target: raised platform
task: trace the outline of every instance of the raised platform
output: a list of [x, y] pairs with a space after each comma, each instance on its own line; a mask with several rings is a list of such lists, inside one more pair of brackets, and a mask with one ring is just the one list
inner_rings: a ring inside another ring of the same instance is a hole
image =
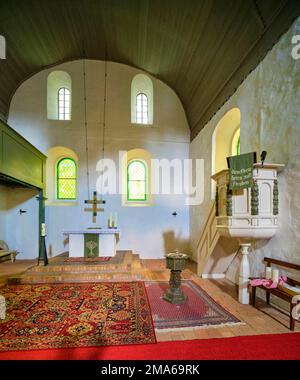
[[68, 256], [58, 256], [49, 260], [48, 266], [34, 266], [28, 269], [25, 273], [9, 277], [8, 284], [58, 283], [81, 282], [121, 281], [143, 280], [143, 268], [140, 260], [139, 255], [133, 254], [132, 251], [117, 251], [117, 254], [108, 261], [99, 261], [97, 262], [82, 258], [82, 260], [73, 262], [67, 260]]

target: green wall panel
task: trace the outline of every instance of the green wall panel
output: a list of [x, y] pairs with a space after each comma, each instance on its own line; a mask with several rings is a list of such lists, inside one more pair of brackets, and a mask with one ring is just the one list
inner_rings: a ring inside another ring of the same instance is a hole
[[0, 173], [41, 189], [45, 190], [45, 169], [46, 157], [21, 136], [7, 125], [1, 122], [0, 123]]

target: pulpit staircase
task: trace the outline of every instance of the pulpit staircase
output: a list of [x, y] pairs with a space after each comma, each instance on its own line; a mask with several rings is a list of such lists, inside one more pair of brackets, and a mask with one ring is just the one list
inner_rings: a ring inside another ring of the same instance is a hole
[[200, 238], [197, 245], [197, 272], [200, 277], [207, 278], [224, 278], [227, 270], [238, 250], [238, 245], [236, 241], [232, 239], [226, 239], [221, 237], [216, 227], [216, 211], [215, 202], [211, 201], [207, 218], [203, 228], [200, 234]]
[[105, 262], [89, 263], [75, 263], [66, 265], [64, 261], [67, 257], [56, 257], [49, 260], [49, 264], [46, 266], [35, 266], [28, 269], [25, 273], [8, 278], [8, 284], [23, 284], [46, 283], [63, 283], [117, 281], [137, 281], [143, 279], [143, 268], [138, 254], [135, 254], [131, 251], [117, 251], [116, 256]]

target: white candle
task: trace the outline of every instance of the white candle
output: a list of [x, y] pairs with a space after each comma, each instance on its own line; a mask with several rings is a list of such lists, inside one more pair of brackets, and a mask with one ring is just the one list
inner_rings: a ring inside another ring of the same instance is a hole
[[265, 270], [265, 278], [267, 279], [271, 279], [272, 277], [272, 271], [271, 267], [266, 267]]
[[279, 279], [279, 270], [277, 269], [273, 269], [272, 274], [272, 281], [278, 283]]
[[46, 228], [45, 223], [42, 223], [41, 226], [41, 235], [42, 237], [46, 236]]
[[114, 222], [114, 226], [116, 229], [117, 225], [117, 218], [118, 220], [117, 216], [117, 212], [115, 212]]
[[112, 213], [110, 213], [109, 220], [109, 228], [112, 228], [112, 222], [113, 224], [112, 219]]

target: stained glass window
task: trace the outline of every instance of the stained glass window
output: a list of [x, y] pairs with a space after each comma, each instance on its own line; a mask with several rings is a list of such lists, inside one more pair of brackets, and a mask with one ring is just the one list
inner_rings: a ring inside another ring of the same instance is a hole
[[143, 93], [139, 93], [136, 98], [136, 122], [140, 124], [148, 124], [148, 100], [147, 95]]
[[70, 120], [70, 114], [71, 106], [70, 108], [71, 103], [70, 90], [66, 89], [68, 88], [62, 87], [64, 88], [60, 88], [58, 92], [58, 119], [61, 120]]
[[236, 149], [236, 155], [240, 155], [240, 139], [239, 137], [237, 142]]
[[135, 160], [128, 163], [127, 174], [127, 201], [147, 201], [147, 194], [146, 190], [147, 184], [146, 177], [147, 175], [146, 170], [146, 166], [143, 161]]
[[58, 162], [57, 167], [57, 199], [63, 199], [67, 200], [68, 199], [73, 200], [71, 199], [76, 199], [77, 194], [77, 168], [76, 164], [74, 160], [70, 158], [63, 158]]

